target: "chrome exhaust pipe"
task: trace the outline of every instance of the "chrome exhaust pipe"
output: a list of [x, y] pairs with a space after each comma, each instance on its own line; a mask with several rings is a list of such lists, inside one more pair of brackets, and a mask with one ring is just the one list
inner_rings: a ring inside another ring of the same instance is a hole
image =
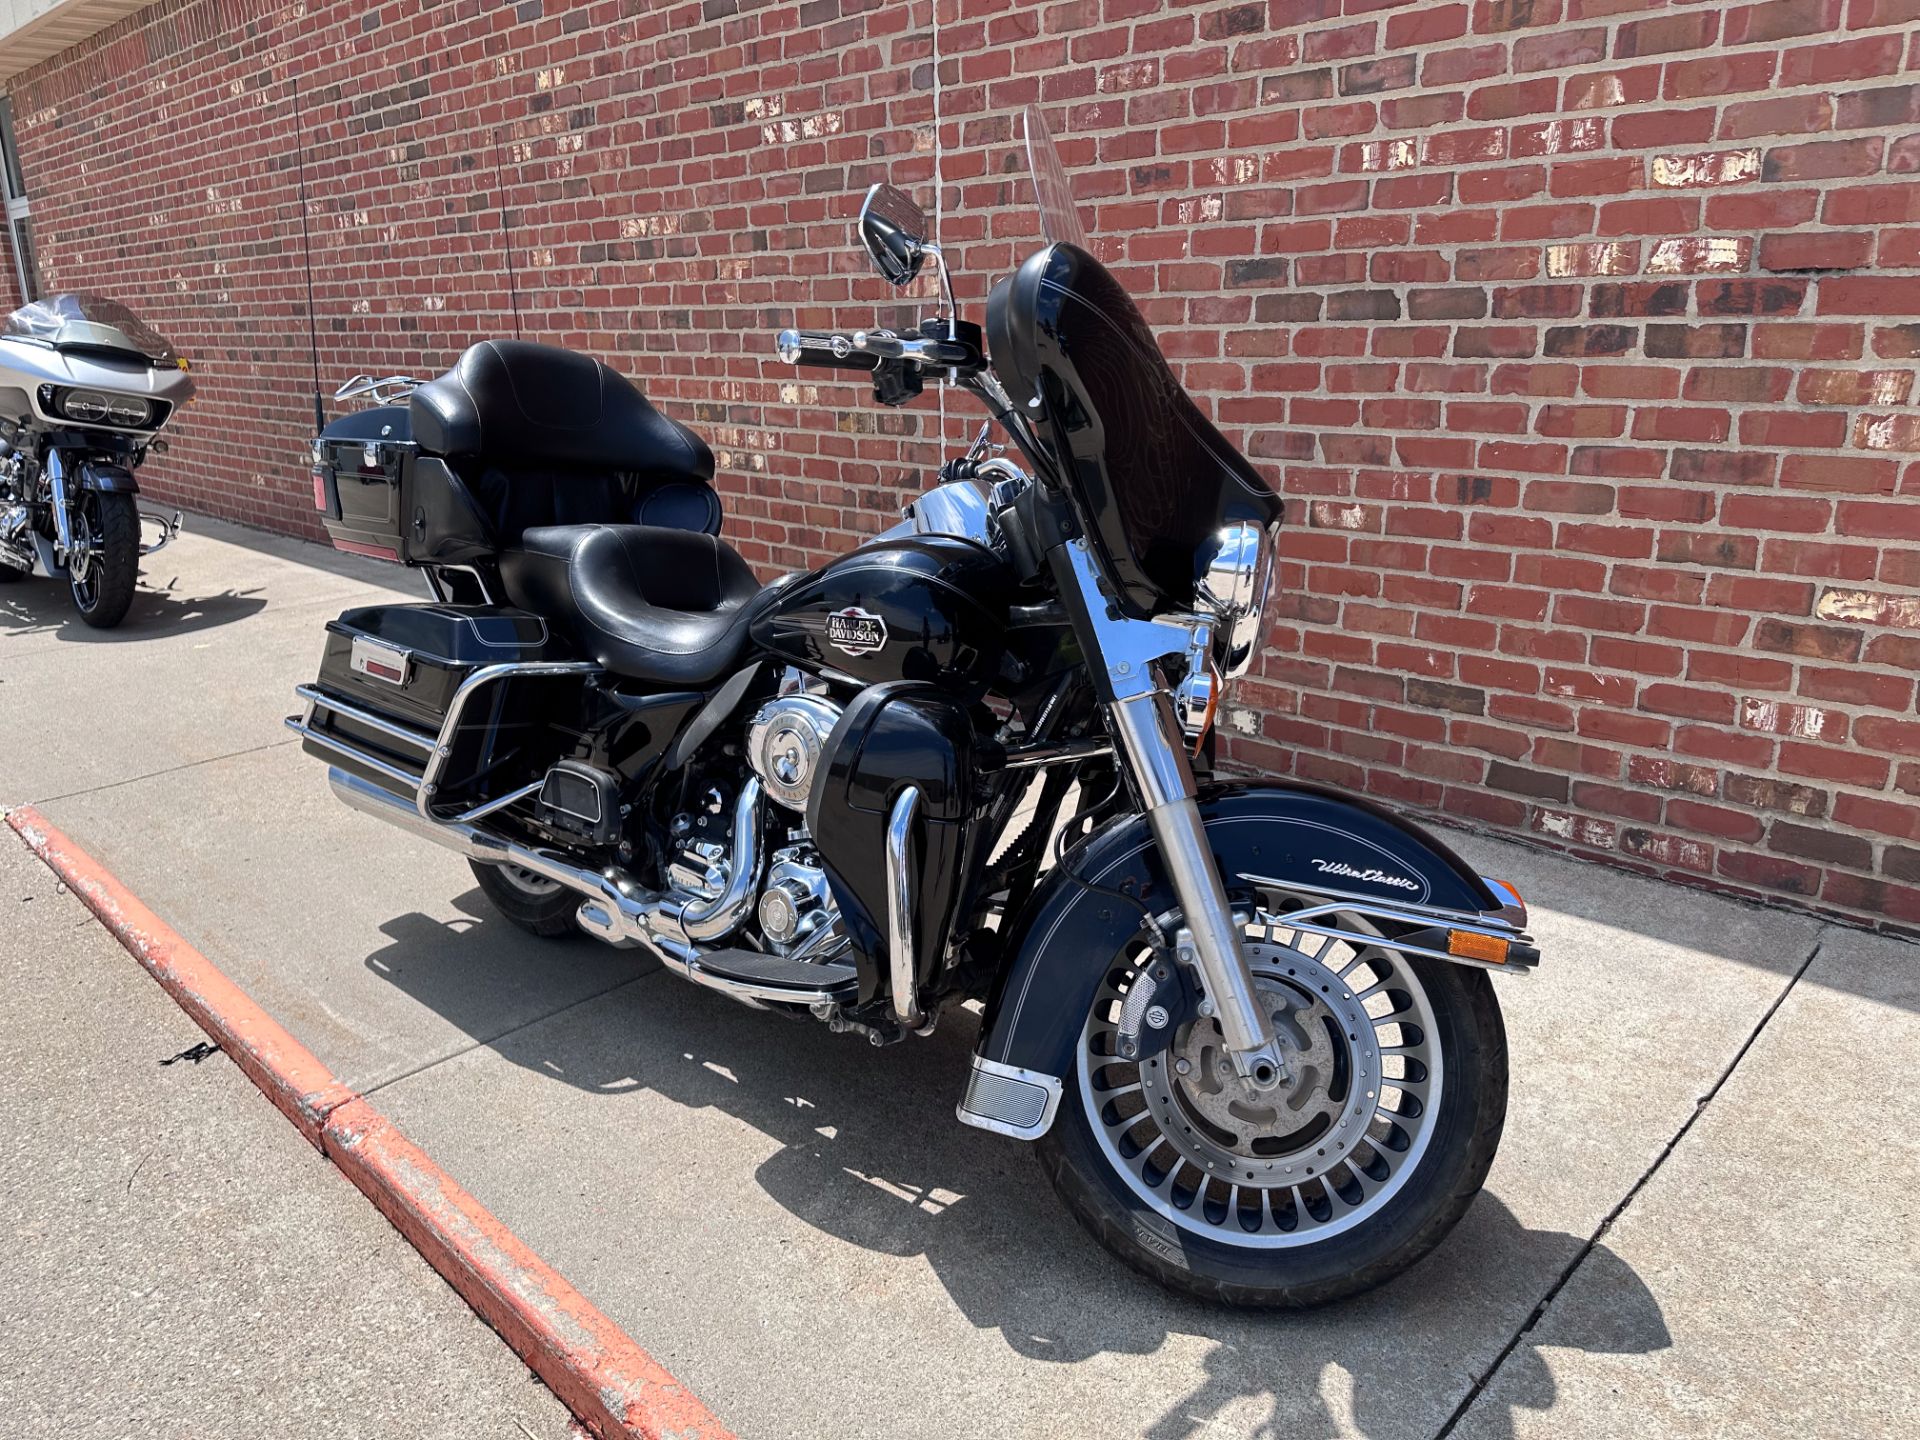
[[34, 552], [27, 536], [30, 514], [25, 504], [16, 504], [0, 512], [0, 565], [30, 574], [34, 565]]
[[583, 930], [615, 946], [641, 945], [679, 975], [759, 1009], [761, 1003], [726, 979], [700, 969], [699, 952], [688, 935], [717, 939], [739, 924], [752, 901], [758, 874], [760, 788], [757, 779], [744, 786], [735, 812], [734, 873], [721, 897], [693, 905], [643, 890], [625, 871], [589, 872], [550, 851], [521, 844], [468, 823], [426, 820], [413, 802], [337, 767], [328, 767], [328, 786], [344, 804], [473, 860], [516, 867], [553, 881], [583, 897], [576, 919]]
[[728, 882], [722, 893], [713, 898], [667, 903], [654, 911], [650, 922], [654, 933], [683, 944], [718, 939], [737, 929], [757, 897], [760, 872], [761, 783], [757, 777], [750, 777], [741, 789], [734, 808]]

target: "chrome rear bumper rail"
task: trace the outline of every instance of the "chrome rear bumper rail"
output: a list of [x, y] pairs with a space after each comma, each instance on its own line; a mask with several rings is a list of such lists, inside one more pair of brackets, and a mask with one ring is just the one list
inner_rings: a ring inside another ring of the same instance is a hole
[[[296, 696], [310, 703], [306, 723], [310, 727], [315, 708], [320, 707], [421, 750], [424, 754], [432, 752], [437, 743], [436, 738], [427, 732], [404, 725], [329, 695], [314, 686], [302, 685], [295, 688]], [[287, 722], [291, 728], [300, 729], [290, 716]]]

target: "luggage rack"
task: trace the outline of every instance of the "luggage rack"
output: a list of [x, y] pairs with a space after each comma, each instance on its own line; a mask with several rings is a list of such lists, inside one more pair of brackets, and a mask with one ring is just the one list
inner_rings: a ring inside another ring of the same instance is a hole
[[[343, 757], [404, 789], [422, 819], [432, 824], [469, 824], [536, 794], [544, 782], [544, 777], [463, 811], [447, 814], [435, 809], [435, 799], [467, 706], [476, 694], [497, 682], [508, 678], [583, 677], [599, 673], [599, 667], [584, 661], [503, 662], [478, 668], [457, 688], [437, 734], [393, 719], [337, 697], [313, 685], [295, 686], [295, 695], [308, 703], [305, 714], [285, 717], [285, 725], [301, 737]], [[416, 773], [315, 725], [328, 715], [350, 720], [421, 754], [422, 768]]]

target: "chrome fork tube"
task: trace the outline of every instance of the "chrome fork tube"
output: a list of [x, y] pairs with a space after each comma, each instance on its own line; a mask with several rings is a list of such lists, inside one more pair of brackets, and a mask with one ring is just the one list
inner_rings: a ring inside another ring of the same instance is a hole
[[71, 520], [68, 509], [68, 499], [64, 464], [58, 447], [48, 449], [45, 469], [51, 494], [53, 516], [61, 564], [68, 564], [72, 546]]
[[1263, 1009], [1195, 798], [1195, 783], [1172, 702], [1153, 667], [1169, 659], [1184, 658], [1191, 670], [1196, 649], [1203, 660], [1212, 642], [1206, 621], [1198, 616], [1137, 620], [1122, 616], [1108, 598], [1086, 539], [1074, 539], [1052, 551], [1053, 572], [1082, 644], [1096, 668], [1096, 686], [1121, 753], [1135, 781], [1156, 846], [1166, 866], [1182, 916], [1181, 959], [1191, 961], [1206, 992], [1201, 1013], [1215, 1016], [1238, 1078], [1255, 1090], [1271, 1089], [1287, 1078], [1287, 1069], [1268, 1014]]
[[1199, 975], [1241, 1080], [1259, 1089], [1271, 1088], [1286, 1077], [1286, 1067], [1243, 954], [1228, 898], [1216, 867], [1195, 796], [1195, 785], [1185, 749], [1173, 737], [1180, 734], [1167, 693], [1156, 689], [1111, 701], [1107, 711], [1143, 801], [1146, 819], [1168, 870]]

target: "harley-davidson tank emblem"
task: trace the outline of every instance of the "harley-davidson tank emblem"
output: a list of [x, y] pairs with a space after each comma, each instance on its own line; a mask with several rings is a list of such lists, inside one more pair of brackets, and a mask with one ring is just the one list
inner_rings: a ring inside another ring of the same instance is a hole
[[887, 641], [887, 627], [881, 617], [856, 606], [830, 613], [827, 618], [826, 638], [831, 645], [845, 653], [856, 656], [873, 653], [883, 648]]
[[1342, 861], [1330, 861], [1311, 857], [1310, 862], [1320, 873], [1404, 889], [1417, 891], [1420, 887], [1417, 881], [1372, 867], [1360, 868]]

